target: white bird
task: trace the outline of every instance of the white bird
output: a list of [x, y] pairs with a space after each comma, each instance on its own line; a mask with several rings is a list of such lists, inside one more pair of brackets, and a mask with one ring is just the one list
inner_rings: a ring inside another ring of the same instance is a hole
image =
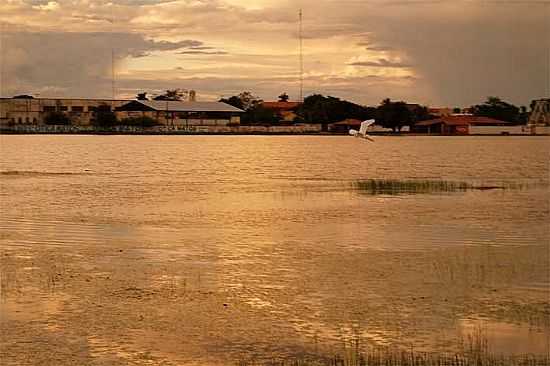
[[352, 129], [349, 130], [349, 134], [355, 137], [360, 137], [366, 139], [370, 141], [374, 141], [373, 139], [368, 136], [367, 131], [368, 127], [374, 124], [376, 120], [372, 119], [370, 120], [362, 121], [359, 131]]

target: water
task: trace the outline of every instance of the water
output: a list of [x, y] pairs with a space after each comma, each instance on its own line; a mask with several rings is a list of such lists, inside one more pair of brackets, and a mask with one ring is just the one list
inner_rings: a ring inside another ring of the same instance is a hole
[[[455, 351], [479, 321], [483, 322], [492, 353], [548, 353], [548, 342], [531, 342], [550, 337], [550, 266], [549, 139], [532, 137], [378, 137], [375, 144], [344, 137], [174, 136], [0, 136], [2, 312], [1, 358], [21, 363], [29, 343], [34, 347], [30, 363], [62, 364], [76, 358], [80, 363], [143, 364], [177, 364], [186, 363], [234, 364], [237, 360], [271, 359], [338, 352], [346, 342], [360, 341], [360, 345], [395, 345], [439, 352]], [[362, 189], [361, 182], [395, 183], [408, 189], [394, 191]], [[513, 348], [505, 346], [516, 329]], [[495, 189], [456, 189], [452, 187], [491, 187]], [[423, 189], [409, 189], [423, 181]]]

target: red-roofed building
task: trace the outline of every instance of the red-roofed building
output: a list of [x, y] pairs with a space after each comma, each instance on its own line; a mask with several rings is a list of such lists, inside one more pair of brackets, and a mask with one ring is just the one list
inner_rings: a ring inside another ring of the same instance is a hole
[[463, 135], [472, 134], [477, 127], [501, 127], [492, 131], [497, 134], [510, 132], [509, 128], [514, 127], [511, 123], [486, 117], [467, 115], [451, 115], [449, 116], [443, 116], [435, 119], [419, 122], [414, 125], [413, 131], [419, 133], [451, 135]]
[[276, 101], [272, 101], [270, 102], [263, 102], [262, 105], [263, 107], [271, 110], [275, 113], [280, 117], [282, 121], [287, 122], [293, 122], [297, 115], [296, 111], [302, 104], [302, 102]]
[[330, 132], [339, 133], [348, 133], [350, 129], [352, 129], [359, 130], [362, 122], [361, 120], [353, 119], [347, 119], [342, 121], [330, 124], [329, 124], [328, 128]]

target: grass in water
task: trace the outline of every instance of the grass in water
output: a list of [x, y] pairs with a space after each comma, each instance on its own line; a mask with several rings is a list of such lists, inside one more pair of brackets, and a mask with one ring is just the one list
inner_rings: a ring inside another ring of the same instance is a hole
[[358, 181], [353, 184], [354, 188], [363, 193], [374, 195], [378, 195], [382, 194], [387, 195], [412, 194], [444, 193], [461, 192], [472, 190], [477, 190], [481, 191], [485, 190], [506, 189], [524, 189], [529, 187], [541, 185], [542, 183], [537, 184], [533, 183], [515, 182], [510, 182], [495, 184], [476, 184], [458, 181], [436, 180], [410, 180], [388, 179], [370, 179]]
[[393, 346], [375, 346], [363, 347], [358, 340], [343, 343], [343, 348], [339, 353], [332, 356], [311, 355], [289, 359], [265, 362], [243, 361], [237, 363], [238, 366], [546, 366], [550, 365], [550, 353], [543, 355], [538, 354], [504, 355], [492, 353], [489, 346], [489, 339], [479, 327], [474, 332], [460, 338], [460, 347], [458, 351], [453, 353], [424, 352], [413, 349], [406, 349]]
[[351, 347], [342, 353], [331, 357], [308, 357], [266, 362], [238, 362], [237, 366], [546, 366], [550, 365], [550, 357], [539, 355], [522, 355], [516, 356], [494, 355], [486, 351], [468, 351], [452, 354], [441, 354], [389, 348], [372, 348], [366, 351], [360, 351]]

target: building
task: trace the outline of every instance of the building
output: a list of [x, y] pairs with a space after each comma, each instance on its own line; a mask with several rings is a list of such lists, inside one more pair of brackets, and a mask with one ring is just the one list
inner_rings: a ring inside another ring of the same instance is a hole
[[240, 116], [244, 111], [228, 104], [221, 102], [197, 102], [165, 101], [135, 100], [126, 103], [115, 109], [117, 116], [121, 121], [125, 118], [150, 117], [162, 125], [178, 127], [217, 126], [240, 125]]
[[460, 135], [485, 134], [489, 135], [500, 134], [527, 134], [528, 132], [525, 126], [517, 126], [505, 121], [502, 121], [486, 117], [467, 115], [453, 115], [449, 116], [444, 116], [434, 119], [416, 123], [413, 127], [413, 132], [420, 133], [450, 135]]
[[535, 101], [528, 123], [528, 127], [532, 134], [550, 134], [550, 99], [541, 99]]
[[52, 113], [63, 113], [68, 117], [72, 125], [79, 126], [86, 126], [93, 125], [96, 119], [98, 111], [109, 111], [114, 112], [119, 120], [130, 117], [143, 116], [149, 116], [162, 125], [177, 126], [215, 126], [238, 125], [240, 121], [240, 115], [243, 111], [227, 104], [219, 102], [199, 102], [118, 100], [100, 99], [40, 98], [24, 97], [26, 98], [0, 98], [0, 126], [25, 125], [44, 125], [48, 115]]
[[299, 107], [304, 103], [300, 102], [277, 101], [273, 101], [269, 102], [262, 102], [262, 106], [267, 109], [271, 110], [280, 118], [282, 122], [293, 122], [297, 116], [296, 112]]
[[61, 98], [38, 98], [27, 97], [23, 98], [0, 98], [0, 125], [12, 125], [16, 124], [37, 125], [44, 124], [46, 116], [53, 112], [60, 112], [66, 114], [74, 125], [86, 126], [92, 124], [99, 109], [112, 111], [116, 108], [128, 102], [128, 100], [93, 99]]
[[329, 132], [338, 133], [348, 133], [350, 129], [352, 129], [359, 130], [362, 122], [361, 120], [353, 119], [348, 119], [334, 123], [328, 125], [328, 130]]

